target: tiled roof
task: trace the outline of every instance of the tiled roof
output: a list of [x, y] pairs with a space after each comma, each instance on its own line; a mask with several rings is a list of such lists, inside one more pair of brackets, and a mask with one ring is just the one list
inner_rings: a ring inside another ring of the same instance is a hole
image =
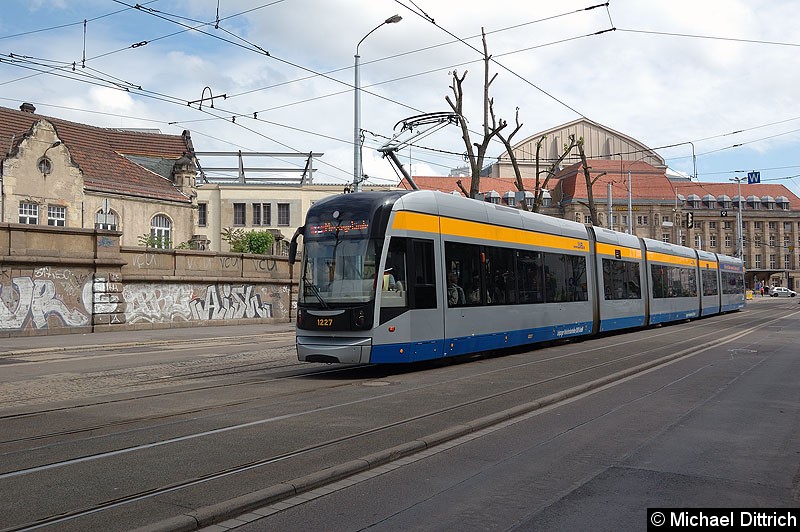
[[160, 174], [134, 162], [137, 156], [151, 159], [160, 159], [169, 164], [153, 166], [149, 168], [171, 168], [171, 164], [185, 153], [192, 152], [189, 137], [96, 127], [31, 113], [0, 107], [0, 157], [6, 157], [16, 149], [21, 139], [30, 134], [33, 125], [40, 120], [45, 120], [53, 124], [56, 134], [68, 150], [73, 161], [81, 169], [86, 190], [188, 203], [190, 199], [176, 188], [164, 170]]
[[[707, 182], [670, 180], [666, 175], [665, 171], [642, 161], [632, 162], [624, 160], [621, 167], [619, 160], [594, 159], [588, 161], [591, 180], [603, 173], [595, 182], [592, 189], [594, 198], [605, 203], [608, 182], [612, 184], [612, 200], [616, 203], [627, 200], [629, 171], [632, 201], [642, 203], [660, 203], [676, 201], [676, 194], [686, 197], [692, 194], [702, 197], [710, 194], [714, 196], [727, 195], [732, 198], [738, 194], [738, 187], [736, 182], [711, 183]], [[562, 170], [548, 182], [547, 188], [552, 191], [558, 190], [564, 201], [585, 201], [588, 197], [582, 163], [576, 163]], [[800, 199], [782, 184], [743, 184], [741, 186], [742, 196], [759, 196], [786, 197], [793, 209], [800, 208]], [[414, 180], [420, 189], [446, 192], [459, 191], [455, 181], [460, 179], [465, 189], [469, 190], [471, 177], [435, 176], [415, 176]], [[480, 192], [486, 193], [494, 189], [502, 198], [505, 192], [517, 190], [514, 178], [499, 178], [481, 177]], [[527, 191], [534, 191], [536, 181], [532, 178], [522, 178]], [[399, 184], [400, 188], [412, 189], [405, 179]]]
[[[413, 178], [419, 189], [426, 190], [437, 190], [449, 193], [455, 191], [461, 192], [456, 183], [460, 179], [464, 188], [469, 192], [471, 180], [471, 177], [437, 176], [414, 176]], [[501, 198], [505, 192], [511, 191], [517, 191], [514, 178], [503, 178], [481, 177], [480, 184], [480, 191], [485, 193], [493, 190], [499, 193]], [[523, 178], [523, 183], [526, 189], [533, 191], [535, 187], [535, 180], [532, 178]], [[408, 190], [412, 188], [405, 178], [400, 182], [399, 187]]]
[[[727, 195], [732, 198], [738, 194], [738, 185], [734, 182], [706, 182], [683, 180], [670, 180], [663, 171], [641, 161], [630, 163], [626, 161], [620, 166], [620, 161], [596, 160], [587, 161], [590, 168], [590, 175], [592, 179], [602, 172], [607, 172], [593, 184], [593, 196], [605, 199], [608, 181], [612, 183], [612, 199], [627, 197], [628, 183], [627, 178], [630, 170], [631, 194], [633, 201], [674, 201], [677, 193], [685, 198], [692, 194], [702, 197], [709, 194], [714, 196]], [[587, 189], [581, 162], [564, 169], [557, 175], [563, 182], [564, 195], [575, 200], [583, 200], [587, 198]], [[759, 197], [769, 195], [773, 197], [785, 196], [793, 208], [800, 208], [800, 199], [782, 184], [742, 184], [741, 186], [742, 196], [755, 195]]]

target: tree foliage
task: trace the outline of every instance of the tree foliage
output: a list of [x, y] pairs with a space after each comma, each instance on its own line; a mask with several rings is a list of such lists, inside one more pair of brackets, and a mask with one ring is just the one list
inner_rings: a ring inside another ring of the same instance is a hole
[[170, 249], [172, 246], [172, 241], [165, 237], [157, 236], [150, 234], [143, 234], [138, 236], [138, 241], [140, 245], [149, 249]]
[[272, 249], [274, 241], [274, 236], [268, 231], [258, 231], [254, 230], [246, 231], [241, 228], [229, 228], [223, 228], [221, 236], [223, 240], [229, 243], [232, 252], [240, 253], [259, 254], [269, 254]]

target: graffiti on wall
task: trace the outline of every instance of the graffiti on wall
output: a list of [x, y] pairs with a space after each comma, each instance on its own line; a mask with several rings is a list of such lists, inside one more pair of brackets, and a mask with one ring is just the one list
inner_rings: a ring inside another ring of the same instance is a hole
[[123, 298], [126, 304], [125, 316], [127, 323], [157, 323], [179, 321], [193, 321], [224, 320], [248, 318], [274, 318], [276, 309], [281, 316], [285, 313], [285, 305], [281, 304], [281, 287], [271, 287], [252, 284], [215, 284], [207, 285], [180, 283], [149, 283], [147, 284], [127, 284], [123, 289]]
[[9, 283], [0, 281], [0, 329], [45, 329], [53, 327], [77, 327], [90, 325], [91, 313], [85, 302], [92, 302], [92, 284], [88, 274], [76, 274], [68, 270], [47, 268], [35, 269], [32, 276], [23, 276], [11, 277]]

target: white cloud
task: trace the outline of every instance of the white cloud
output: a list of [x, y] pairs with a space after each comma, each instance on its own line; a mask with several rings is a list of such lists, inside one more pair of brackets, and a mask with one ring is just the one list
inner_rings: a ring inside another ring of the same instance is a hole
[[[231, 19], [230, 15], [262, 6], [249, 0], [219, 2], [220, 29], [178, 33], [182, 28], [136, 9], [89, 22], [86, 41], [88, 64], [100, 72], [141, 85], [149, 97], [99, 87], [46, 75], [20, 80], [31, 72], [0, 63], [3, 104], [14, 109], [23, 101], [37, 101], [39, 111], [91, 124], [139, 127], [148, 122], [88, 114], [79, 109], [94, 109], [159, 121], [158, 127], [171, 134], [189, 128], [198, 149], [292, 150], [325, 152], [317, 179], [346, 182], [353, 177], [353, 56], [357, 42], [388, 16], [398, 12], [404, 20], [375, 30], [361, 45], [362, 126], [366, 131], [365, 172], [388, 180], [395, 177], [388, 162], [372, 149], [397, 132], [392, 128], [399, 120], [424, 112], [449, 110], [444, 98], [450, 94], [449, 70], [470, 71], [465, 83], [467, 116], [474, 131], [482, 128], [481, 84], [483, 73], [479, 54], [448, 34], [473, 38], [486, 28], [490, 52], [507, 68], [491, 67], [498, 75], [491, 88], [498, 115], [512, 122], [517, 106], [524, 126], [517, 139], [577, 118], [576, 111], [652, 146], [694, 141], [699, 155], [697, 164], [707, 173], [752, 165], [787, 166], [793, 164], [797, 133], [751, 144], [747, 142], [800, 128], [800, 120], [726, 137], [722, 134], [799, 116], [794, 47], [681, 36], [686, 34], [792, 43], [795, 39], [793, 2], [616, 0], [609, 7], [583, 11], [590, 3], [571, 0], [555, 3], [474, 0], [418, 2], [436, 21], [435, 25], [394, 2], [356, 0], [279, 2]], [[104, 2], [34, 3], [12, 0], [6, 6], [17, 26], [3, 29], [9, 34], [88, 19], [116, 10]], [[64, 61], [79, 60], [84, 52], [82, 25], [2, 40], [4, 51]], [[416, 142], [437, 151], [413, 150], [411, 168], [421, 174], [443, 173], [462, 164], [463, 143], [458, 128], [452, 126]], [[212, 0], [163, 0], [151, 7], [197, 20], [215, 21], [218, 2]], [[185, 103], [200, 98], [207, 86], [216, 97], [213, 112], [205, 102], [202, 113]], [[690, 153], [683, 147], [664, 155], [683, 157]], [[269, 52], [269, 56], [244, 49], [252, 44]], [[72, 106], [75, 111], [47, 108], [47, 104]], [[746, 143], [741, 149], [714, 151], [737, 143]], [[480, 49], [480, 39], [470, 38], [467, 43]], [[618, 30], [593, 36], [613, 24]], [[489, 155], [504, 151], [497, 145]]]

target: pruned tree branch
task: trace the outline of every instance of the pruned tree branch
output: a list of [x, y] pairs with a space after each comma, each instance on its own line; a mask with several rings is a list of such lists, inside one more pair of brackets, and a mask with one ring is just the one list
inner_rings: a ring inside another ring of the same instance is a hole
[[588, 204], [592, 226], [600, 226], [593, 198], [593, 182], [590, 176], [590, 168], [588, 165], [584, 150], [584, 141], [581, 136], [577, 144], [582, 164], [584, 175], [586, 181]]
[[460, 179], [456, 181], [457, 188], [458, 187], [464, 195], [466, 197], [470, 197], [469, 195], [469, 191], [466, 190], [463, 185], [461, 180]]
[[[558, 167], [561, 163], [576, 145], [577, 143], [576, 139], [574, 135], [568, 135], [569, 143], [564, 145], [562, 154], [553, 163], [546, 172], [546, 177], [539, 188], [537, 184], [536, 196], [534, 202], [534, 212], [538, 212], [542, 202], [544, 190], [546, 190], [550, 178], [554, 176]], [[538, 166], [538, 144], [537, 146], [537, 168]], [[545, 138], [543, 136], [539, 143]], [[537, 181], [538, 179], [538, 171], [537, 173]]]

